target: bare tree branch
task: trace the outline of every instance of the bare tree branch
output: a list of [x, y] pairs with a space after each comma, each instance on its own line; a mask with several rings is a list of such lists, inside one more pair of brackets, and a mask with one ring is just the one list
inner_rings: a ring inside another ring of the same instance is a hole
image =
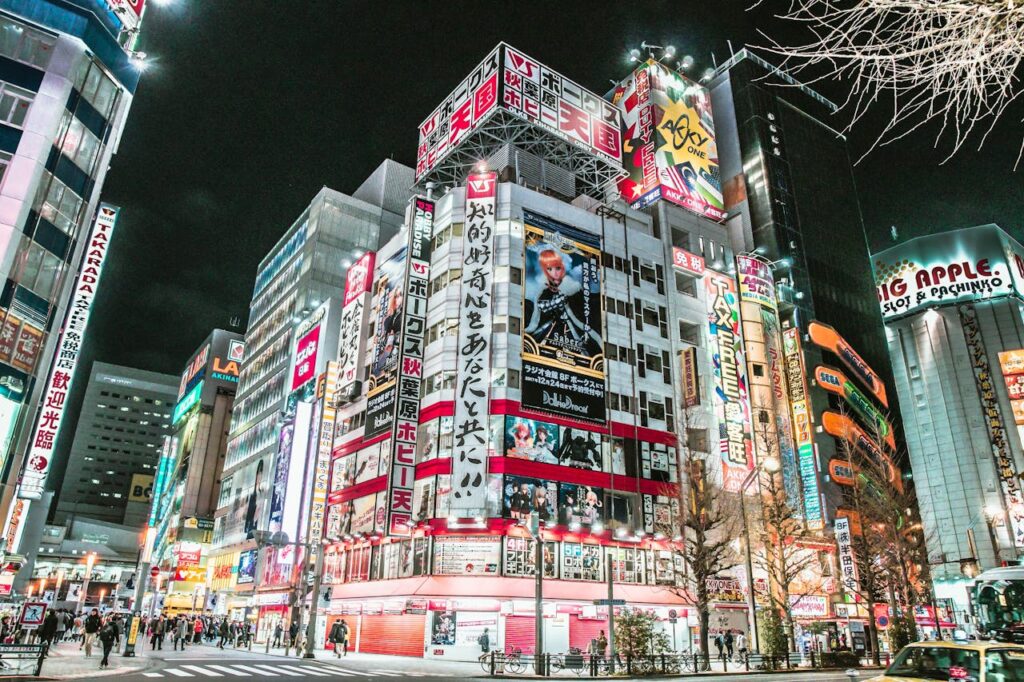
[[[933, 121], [939, 125], [935, 146], [944, 138], [951, 139], [952, 149], [943, 162], [955, 155], [973, 134], [980, 148], [1010, 105], [1021, 95], [1020, 82], [1024, 52], [1024, 3], [1019, 0], [774, 0], [776, 4], [789, 5], [774, 16], [779, 19], [802, 26], [812, 35], [804, 44], [786, 45], [761, 32], [768, 42], [758, 48], [783, 58], [782, 68], [809, 84], [825, 80], [845, 82], [848, 94], [839, 107], [852, 115], [846, 131], [889, 97], [892, 107], [888, 120], [865, 156], [878, 146], [893, 143]], [[1014, 166], [1019, 167], [1024, 150], [1024, 140]], [[750, 9], [763, 5], [765, 0], [758, 0]]]

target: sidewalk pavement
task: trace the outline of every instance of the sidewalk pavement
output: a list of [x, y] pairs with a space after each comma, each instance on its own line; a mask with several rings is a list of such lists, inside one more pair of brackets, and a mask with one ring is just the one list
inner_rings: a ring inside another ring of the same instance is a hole
[[79, 648], [80, 642], [66, 641], [51, 646], [49, 654], [43, 661], [40, 678], [73, 679], [101, 675], [119, 675], [144, 671], [154, 664], [154, 659], [139, 652], [133, 657], [125, 657], [116, 651], [112, 651], [109, 658], [109, 667], [101, 669], [99, 665], [102, 655], [102, 646], [93, 646], [92, 657], [86, 657], [84, 650]]

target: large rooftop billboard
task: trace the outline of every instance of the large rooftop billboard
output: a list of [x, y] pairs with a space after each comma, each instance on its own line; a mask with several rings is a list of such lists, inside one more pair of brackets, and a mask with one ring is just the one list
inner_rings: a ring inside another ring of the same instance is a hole
[[884, 320], [895, 319], [917, 311], [939, 306], [1024, 294], [1024, 248], [998, 226], [990, 224], [916, 238], [871, 256], [879, 302]]
[[640, 65], [609, 94], [612, 103], [616, 105], [623, 117], [623, 164], [628, 175], [617, 184], [622, 198], [634, 208], [642, 208], [661, 198], [710, 219], [723, 220], [726, 214], [720, 179], [715, 131], [709, 91], [652, 59]]

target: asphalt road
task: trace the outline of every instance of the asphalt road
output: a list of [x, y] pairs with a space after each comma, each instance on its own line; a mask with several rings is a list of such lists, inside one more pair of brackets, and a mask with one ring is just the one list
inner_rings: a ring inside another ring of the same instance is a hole
[[[436, 680], [486, 679], [479, 665], [471, 663], [354, 654], [344, 658], [322, 657], [315, 659], [288, 658], [278, 655], [268, 655], [260, 651], [249, 652], [241, 649], [220, 650], [210, 645], [190, 646], [184, 653], [171, 650], [139, 652], [146, 660], [144, 670], [111, 675], [96, 669], [95, 677], [117, 677], [127, 682], [236, 682], [245, 678], [269, 682], [298, 682], [299, 677], [320, 682], [373, 680], [383, 682], [390, 678]], [[701, 679], [719, 682], [746, 681], [850, 682], [844, 674], [833, 672], [782, 673], [773, 674], [721, 674], [701, 675]], [[579, 678], [572, 674], [564, 673], [553, 679], [575, 680]], [[864, 671], [858, 680], [863, 682], [878, 673]], [[662, 678], [643, 678], [648, 680], [665, 679], [680, 680], [679, 676]]]

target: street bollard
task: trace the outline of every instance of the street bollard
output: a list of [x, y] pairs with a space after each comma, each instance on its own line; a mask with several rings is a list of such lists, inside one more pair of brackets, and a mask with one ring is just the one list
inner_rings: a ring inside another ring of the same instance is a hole
[[855, 669], [846, 669], [845, 674], [848, 678], [850, 682], [855, 682], [859, 676], [859, 672]]

